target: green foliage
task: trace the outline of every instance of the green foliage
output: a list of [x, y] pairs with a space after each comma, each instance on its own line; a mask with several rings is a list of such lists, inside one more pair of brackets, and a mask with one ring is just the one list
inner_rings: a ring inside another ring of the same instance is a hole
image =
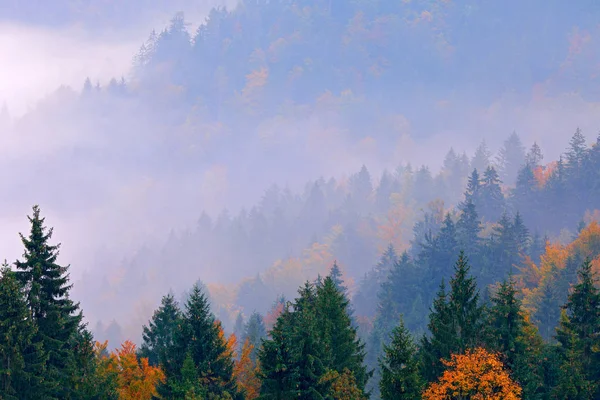
[[381, 374], [380, 387], [381, 399], [386, 400], [416, 400], [420, 399], [421, 392], [424, 386], [424, 383], [420, 375], [420, 368], [417, 349], [412, 337], [404, 325], [402, 318], [399, 325], [393, 330], [391, 342], [390, 346], [384, 346], [384, 356], [380, 361]]
[[598, 377], [600, 377], [600, 292], [595, 284], [590, 261], [587, 259], [578, 271], [579, 281], [574, 287], [565, 306], [565, 311], [561, 315], [561, 319], [557, 334], [557, 339], [560, 344], [559, 350], [562, 356], [561, 369], [561, 379], [558, 386], [557, 392], [568, 394], [569, 398], [580, 399], [591, 399], [600, 397], [600, 388], [598, 384]]
[[446, 295], [444, 282], [442, 283], [429, 318], [429, 326], [430, 336], [425, 336], [422, 341], [423, 375], [430, 383], [438, 378], [443, 370], [441, 359], [448, 359], [452, 353], [463, 353], [466, 349], [473, 348], [481, 344], [483, 340], [483, 310], [479, 300], [479, 292], [474, 278], [469, 276], [469, 265], [462, 251], [455, 265], [455, 271], [450, 283], [450, 292]]
[[173, 346], [176, 334], [182, 321], [182, 317], [177, 303], [172, 293], [170, 293], [162, 298], [160, 307], [154, 313], [148, 325], [143, 327], [142, 337], [143, 341], [140, 350], [140, 356], [148, 359], [150, 364], [155, 366], [159, 365], [164, 368], [168, 369], [172, 361], [169, 356], [169, 352]]
[[37, 327], [32, 320], [30, 311], [27, 306], [21, 286], [17, 280], [15, 274], [5, 263], [2, 268], [0, 280], [0, 399], [40, 398], [44, 396], [44, 390], [43, 379], [46, 359], [41, 342], [37, 341]]

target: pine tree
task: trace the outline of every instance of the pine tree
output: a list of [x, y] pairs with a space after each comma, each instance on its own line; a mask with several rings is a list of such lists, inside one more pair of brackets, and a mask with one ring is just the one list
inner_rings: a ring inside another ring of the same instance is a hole
[[443, 283], [434, 302], [430, 317], [429, 328], [430, 336], [423, 339], [422, 353], [423, 359], [423, 376], [430, 382], [438, 378], [443, 370], [441, 359], [448, 359], [452, 353], [462, 353], [466, 350], [481, 345], [484, 339], [483, 334], [483, 308], [480, 304], [479, 297], [479, 292], [474, 278], [469, 276], [470, 268], [466, 257], [461, 250], [454, 269], [454, 275], [450, 282], [450, 293], [446, 295]]
[[527, 154], [525, 160], [526, 165], [532, 168], [539, 166], [544, 157], [543, 156], [542, 151], [540, 147], [537, 143], [538, 142], [534, 142]]
[[502, 282], [497, 292], [491, 299], [492, 305], [489, 311], [488, 323], [487, 325], [490, 331], [490, 344], [493, 349], [503, 354], [503, 361], [511, 369], [513, 378], [520, 384], [523, 389], [524, 398], [535, 399], [539, 388], [543, 385], [539, 363], [543, 342], [535, 326], [528, 322], [521, 307], [521, 303], [517, 296], [515, 284], [511, 276], [510, 280]]
[[259, 399], [270, 400], [283, 400], [296, 398], [299, 378], [299, 369], [295, 362], [297, 355], [295, 345], [292, 335], [292, 313], [286, 309], [278, 318], [273, 328], [269, 334], [270, 338], [266, 340], [258, 355], [261, 368], [259, 375], [261, 382], [261, 387]]
[[490, 164], [491, 153], [488, 148], [484, 139], [477, 148], [473, 157], [471, 161], [471, 167], [479, 171], [485, 171]]
[[471, 199], [467, 199], [461, 206], [461, 214], [456, 225], [457, 237], [458, 245], [467, 255], [473, 259], [478, 258], [480, 247], [480, 234], [482, 230], [480, 220], [475, 205]]
[[[196, 283], [192, 289], [186, 302], [180, 329], [177, 333], [170, 356], [174, 359], [172, 369], [166, 371], [167, 382], [161, 389], [160, 393], [164, 395], [170, 392], [171, 396], [179, 398], [186, 394], [177, 391], [182, 385], [184, 378], [182, 371], [186, 358], [191, 357], [195, 372], [198, 378], [196, 382], [195, 391], [206, 391], [207, 395], [216, 396], [229, 395], [236, 399], [239, 394], [232, 376], [233, 370], [233, 362], [232, 355], [228, 353], [227, 345], [221, 334], [220, 322], [216, 321], [210, 310], [208, 299]], [[189, 365], [186, 370], [190, 370]]]
[[267, 335], [266, 329], [264, 323], [263, 317], [258, 313], [254, 312], [249, 318], [245, 328], [244, 336], [240, 338], [241, 343], [249, 342], [253, 349], [250, 353], [250, 358], [253, 363], [256, 363], [257, 357], [257, 353], [260, 348], [262, 344], [263, 339], [265, 339]]
[[569, 143], [570, 147], [566, 154], [567, 161], [567, 165], [568, 173], [573, 177], [579, 177], [580, 170], [583, 164], [586, 155], [587, 149], [586, 144], [586, 140], [579, 127], [574, 134]]
[[329, 275], [333, 281], [337, 289], [343, 292], [344, 294], [347, 293], [347, 289], [344, 284], [344, 281], [342, 277], [342, 273], [337, 263], [337, 261], [334, 261], [334, 263], [330, 271]]
[[430, 335], [423, 336], [420, 350], [420, 354], [422, 370], [422, 376], [429, 382], [433, 382], [440, 376], [444, 369], [441, 359], [445, 359], [449, 357], [455, 347], [456, 347], [452, 341], [452, 318], [449, 305], [448, 296], [443, 278], [441, 283], [429, 315], [429, 319], [428, 328]]
[[481, 203], [479, 210], [483, 218], [488, 221], [493, 221], [497, 220], [504, 210], [505, 202], [500, 185], [501, 182], [495, 168], [490, 166], [485, 170], [480, 191], [481, 195], [480, 201]]
[[[592, 393], [596, 393], [594, 398], [600, 397], [600, 388], [598, 384], [600, 372], [600, 292], [595, 285], [591, 262], [588, 258], [578, 271], [579, 281], [573, 288], [573, 292], [569, 295], [557, 333], [557, 339], [560, 344], [563, 355], [563, 367], [568, 369], [569, 363], [576, 359], [581, 367], [581, 371], [573, 371], [581, 374], [583, 381], [587, 381], [593, 388]], [[576, 398], [582, 398], [580, 392]]]
[[154, 313], [147, 326], [143, 326], [142, 338], [143, 342], [140, 348], [140, 353], [141, 357], [148, 358], [150, 364], [154, 366], [159, 366], [168, 371], [173, 361], [170, 357], [170, 352], [173, 347], [177, 331], [182, 321], [181, 312], [173, 294], [170, 293], [162, 298], [160, 307]]
[[316, 316], [319, 339], [324, 345], [326, 350], [323, 355], [322, 360], [328, 370], [334, 370], [341, 374], [346, 369], [352, 372], [359, 388], [363, 391], [369, 375], [363, 364], [365, 355], [364, 345], [357, 336], [356, 329], [352, 326], [352, 322], [348, 312], [349, 302], [343, 293], [337, 288], [331, 276], [325, 278], [323, 286], [316, 291]]
[[391, 344], [384, 347], [384, 356], [380, 361], [381, 374], [380, 391], [382, 400], [398, 400], [402, 399], [413, 400], [417, 400], [421, 398], [421, 392], [424, 386], [423, 381], [420, 375], [420, 367], [417, 355], [417, 349], [411, 335], [406, 328], [401, 317], [400, 324], [394, 330], [392, 334]]
[[26, 398], [31, 399], [44, 397], [44, 389], [43, 385], [44, 367], [46, 359], [40, 342], [36, 342], [36, 327], [31, 318], [30, 311], [27, 306], [22, 289], [14, 273], [5, 263], [2, 267], [0, 279], [0, 398], [9, 400]]
[[517, 176], [519, 169], [525, 164], [526, 154], [520, 138], [514, 131], [505, 142], [499, 152], [497, 159], [497, 163], [503, 181], [508, 184], [513, 184]]
[[46, 398], [53, 398], [70, 399], [76, 394], [72, 384], [73, 380], [77, 380], [80, 369], [76, 363], [75, 352], [72, 347], [82, 326], [82, 315], [79, 309], [79, 304], [72, 301], [68, 295], [72, 286], [69, 282], [68, 266], [64, 267], [56, 263], [59, 245], [49, 245], [53, 231], [51, 227], [48, 231], [44, 225], [44, 218], [40, 218], [40, 210], [38, 206], [33, 206], [33, 216], [29, 218], [31, 229], [29, 236], [20, 235], [25, 251], [23, 256], [24, 260], [15, 262], [17, 278], [25, 288], [27, 302], [30, 308], [33, 320], [38, 325], [37, 340], [41, 341], [48, 356], [46, 366], [45, 383], [53, 386]]

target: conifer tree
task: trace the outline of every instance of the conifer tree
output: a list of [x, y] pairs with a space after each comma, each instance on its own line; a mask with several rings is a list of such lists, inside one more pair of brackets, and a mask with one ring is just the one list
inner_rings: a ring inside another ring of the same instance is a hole
[[503, 145], [498, 154], [497, 161], [502, 178], [503, 181], [508, 184], [513, 184], [517, 176], [519, 169], [524, 165], [526, 156], [525, 151], [519, 136], [514, 132], [504, 141]]
[[282, 400], [296, 398], [299, 376], [299, 369], [295, 362], [297, 356], [295, 346], [292, 335], [292, 313], [285, 308], [283, 313], [279, 316], [273, 328], [269, 334], [270, 338], [264, 342], [263, 346], [259, 351], [258, 356], [261, 368], [258, 374], [261, 380], [261, 387], [259, 399], [272, 400]]
[[160, 366], [168, 371], [173, 361], [170, 357], [170, 352], [173, 347], [177, 331], [181, 322], [181, 312], [173, 294], [170, 293], [162, 298], [160, 307], [154, 313], [147, 326], [143, 327], [142, 338], [143, 342], [140, 348], [140, 353], [141, 357], [148, 358], [150, 364], [154, 366]]
[[332, 277], [328, 276], [324, 279], [323, 286], [316, 291], [317, 328], [320, 341], [324, 344], [326, 350], [322, 359], [328, 370], [334, 370], [341, 374], [346, 369], [352, 372], [359, 388], [363, 390], [369, 376], [363, 364], [365, 355], [363, 343], [358, 339], [356, 331], [348, 314], [349, 302], [345, 296], [336, 286]]
[[423, 387], [423, 381], [420, 375], [420, 368], [417, 353], [417, 349], [411, 335], [406, 328], [401, 317], [400, 324], [394, 330], [392, 334], [391, 344], [384, 347], [384, 357], [380, 360], [381, 378], [379, 385], [382, 400], [419, 400]]
[[17, 280], [15, 274], [5, 263], [2, 267], [0, 278], [0, 398], [9, 400], [43, 398], [45, 395], [43, 383], [45, 358], [41, 342], [36, 342], [36, 332], [37, 328], [31, 318], [30, 311], [27, 307], [21, 286]]
[[461, 354], [467, 349], [481, 345], [484, 339], [482, 330], [483, 324], [483, 309], [479, 300], [479, 292], [474, 278], [468, 275], [470, 268], [466, 257], [461, 250], [454, 269], [454, 275], [450, 282], [450, 291], [447, 296], [443, 283], [434, 302], [429, 324], [430, 336], [423, 339], [422, 353], [423, 361], [423, 376], [430, 382], [438, 378], [443, 370], [441, 359], [448, 359], [452, 353]]
[[76, 352], [73, 346], [78, 339], [77, 335], [84, 329], [78, 303], [74, 303], [69, 297], [69, 292], [72, 286], [69, 282], [68, 266], [64, 267], [56, 263], [60, 245], [49, 244], [53, 232], [52, 228], [48, 229], [44, 226], [44, 218], [40, 217], [40, 210], [38, 206], [33, 206], [33, 217], [28, 217], [31, 224], [30, 236], [19, 235], [25, 248], [23, 260], [15, 263], [17, 277], [25, 289], [27, 301], [33, 320], [38, 327], [35, 339], [41, 341], [44, 350], [48, 355], [44, 380], [47, 385], [52, 387], [46, 397], [53, 398], [69, 399], [76, 395], [73, 384], [81, 370], [77, 362]]
[[499, 218], [505, 208], [504, 199], [500, 185], [501, 182], [497, 172], [494, 167], [490, 166], [485, 170], [480, 191], [481, 195], [480, 200], [481, 206], [478, 210], [483, 218], [488, 221], [495, 221]]
[[482, 229], [479, 216], [476, 209], [475, 205], [472, 200], [468, 198], [461, 206], [461, 214], [456, 225], [457, 237], [458, 244], [471, 259], [478, 259], [480, 247], [480, 233]]
[[[204, 392], [211, 396], [221, 396], [228, 395], [235, 399], [239, 396], [235, 383], [232, 377], [233, 369], [233, 360], [232, 355], [228, 353], [227, 345], [220, 333], [220, 322], [215, 320], [214, 316], [211, 312], [208, 300], [199, 286], [195, 284], [188, 297], [182, 319], [181, 326], [176, 335], [170, 356], [173, 357], [173, 366], [166, 371], [167, 383], [159, 388], [160, 394], [166, 397], [172, 396], [178, 399], [185, 395], [181, 388], [185, 386], [186, 392], [192, 389], [182, 383], [192, 375], [197, 376], [193, 389], [197, 392]], [[186, 365], [184, 361], [191, 357], [192, 365], [188, 360]], [[183, 371], [187, 373], [187, 378], [183, 375]]]
[[560, 345], [563, 360], [562, 365], [563, 373], [580, 379], [580, 384], [575, 384], [572, 380], [561, 383], [563, 390], [571, 392], [574, 398], [589, 398], [590, 392], [596, 399], [600, 394], [600, 388], [598, 384], [600, 375], [600, 292], [595, 285], [591, 262], [588, 258], [578, 271], [579, 279], [568, 299], [557, 332], [557, 339]]
[[433, 382], [440, 376], [444, 369], [441, 359], [448, 358], [456, 346], [452, 341], [452, 317], [450, 311], [448, 296], [443, 278], [435, 299], [430, 313], [428, 326], [429, 336], [423, 336], [420, 350], [420, 354], [422, 370], [422, 376], [429, 382]]
[[252, 362], [256, 364], [257, 357], [257, 353], [260, 348], [262, 344], [262, 340], [266, 338], [267, 334], [263, 318], [258, 312], [254, 312], [249, 318], [245, 328], [244, 336], [239, 339], [243, 343], [247, 342], [252, 346], [252, 350], [249, 355]]
[[483, 140], [477, 148], [473, 157], [471, 161], [471, 167], [479, 171], [485, 171], [490, 164], [491, 153], [488, 148], [485, 140]]
[[525, 399], [535, 399], [542, 382], [539, 360], [543, 343], [536, 327], [527, 320], [521, 307], [521, 303], [517, 296], [514, 282], [511, 278], [502, 282], [497, 292], [491, 299], [492, 305], [489, 311], [488, 324], [490, 331], [490, 346], [495, 350], [503, 354], [503, 362], [511, 369], [513, 378], [521, 385]]

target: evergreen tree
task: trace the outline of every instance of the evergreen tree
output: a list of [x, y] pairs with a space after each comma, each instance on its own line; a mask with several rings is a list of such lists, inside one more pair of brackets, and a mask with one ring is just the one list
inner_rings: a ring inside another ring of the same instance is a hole
[[579, 127], [574, 134], [569, 143], [570, 147], [566, 154], [567, 164], [568, 173], [572, 176], [578, 178], [582, 166], [586, 156], [587, 148], [586, 144], [586, 140]]
[[338, 265], [337, 266], [337, 261], [334, 261], [334, 263], [330, 271], [329, 275], [333, 281], [337, 289], [341, 291], [345, 294], [347, 293], [347, 289], [344, 284], [344, 281], [342, 277], [342, 273]]
[[[221, 329], [220, 322], [215, 320], [214, 316], [211, 312], [208, 299], [196, 283], [189, 295], [182, 318], [181, 327], [176, 334], [170, 356], [173, 357], [172, 367], [165, 371], [167, 382], [161, 389], [160, 394], [167, 397], [183, 398], [188, 391], [193, 390], [184, 382], [192, 375], [190, 371], [194, 370], [194, 375], [198, 377], [193, 388], [197, 392], [205, 392], [210, 396], [221, 396], [228, 395], [234, 398], [239, 397], [235, 383], [232, 377], [233, 369], [233, 358], [229, 353], [224, 339], [220, 334]], [[183, 363], [189, 357], [193, 363], [193, 367]], [[182, 374], [186, 370], [187, 378]]]
[[527, 154], [525, 160], [525, 164], [531, 168], [534, 168], [539, 166], [544, 157], [543, 156], [542, 151], [540, 147], [537, 143], [538, 142], [534, 142]]
[[141, 357], [148, 358], [150, 364], [154, 366], [161, 366], [164, 370], [169, 370], [174, 362], [170, 357], [170, 352], [174, 345], [174, 342], [179, 326], [182, 322], [181, 312], [173, 294], [171, 292], [162, 298], [160, 307], [154, 313], [147, 326], [143, 326], [142, 340], [143, 340], [140, 350]]
[[444, 286], [442, 286], [434, 303], [430, 318], [429, 327], [430, 337], [424, 337], [422, 350], [423, 358], [424, 377], [429, 381], [436, 380], [444, 369], [440, 359], [448, 359], [452, 353], [463, 353], [467, 349], [473, 348], [483, 343], [483, 308], [480, 304], [479, 297], [479, 292], [474, 278], [469, 276], [470, 268], [466, 257], [461, 250], [454, 269], [454, 275], [450, 282], [450, 293], [446, 295]]
[[543, 383], [539, 363], [543, 342], [535, 326], [528, 322], [521, 307], [521, 303], [517, 296], [514, 282], [511, 276], [510, 280], [502, 282], [497, 292], [491, 299], [492, 305], [489, 311], [488, 324], [490, 331], [490, 344], [493, 349], [503, 354], [503, 362], [511, 369], [513, 378], [522, 386], [524, 398], [531, 399], [538, 398], [538, 392]]
[[21, 286], [17, 280], [15, 274], [5, 263], [2, 267], [0, 279], [0, 398], [10, 400], [43, 398], [45, 394], [43, 382], [44, 374], [44, 366], [46, 359], [43, 351], [41, 342], [36, 342], [36, 333], [37, 328], [31, 318], [30, 311], [27, 306]]
[[259, 399], [270, 400], [283, 400], [296, 398], [299, 376], [299, 372], [298, 367], [295, 362], [297, 356], [295, 345], [292, 335], [292, 313], [285, 309], [278, 319], [269, 334], [270, 338], [264, 342], [263, 346], [259, 351], [258, 356], [261, 367], [259, 374], [261, 381], [261, 387]]
[[421, 392], [424, 386], [420, 373], [420, 368], [417, 353], [417, 349], [411, 335], [405, 327], [402, 319], [400, 319], [400, 324], [394, 330], [392, 334], [391, 344], [384, 347], [384, 357], [380, 361], [381, 374], [380, 391], [382, 400], [398, 400], [402, 399], [413, 400], [417, 400], [421, 398]]
[[343, 293], [336, 286], [331, 276], [325, 278], [323, 286], [316, 291], [316, 318], [318, 335], [326, 350], [323, 354], [322, 360], [328, 370], [334, 370], [341, 374], [347, 368], [354, 376], [359, 389], [363, 390], [369, 376], [363, 364], [365, 355], [364, 346], [358, 337], [348, 312], [349, 302]]
[[33, 217], [28, 217], [31, 224], [31, 228], [29, 236], [20, 235], [25, 249], [23, 260], [15, 263], [17, 277], [25, 289], [27, 301], [32, 317], [38, 328], [35, 341], [39, 340], [48, 356], [44, 381], [50, 388], [45, 398], [53, 398], [70, 399], [77, 394], [72, 384], [81, 370], [77, 364], [76, 354], [72, 346], [76, 340], [82, 326], [82, 315], [79, 309], [79, 304], [72, 301], [69, 297], [69, 292], [72, 286], [69, 282], [68, 266], [64, 267], [56, 263], [59, 245], [50, 245], [49, 241], [52, 236], [53, 228], [47, 229], [44, 225], [44, 218], [40, 218], [40, 210], [38, 206], [33, 206]]
[[473, 157], [471, 161], [471, 167], [479, 171], [485, 171], [490, 164], [491, 154], [488, 148], [485, 140], [483, 140], [477, 148]]
[[482, 202], [479, 211], [484, 219], [488, 221], [496, 221], [502, 213], [505, 207], [505, 200], [500, 185], [501, 182], [499, 178], [498, 174], [494, 168], [490, 166], [485, 170], [480, 191], [481, 195], [480, 201]]
[[480, 234], [482, 229], [479, 217], [475, 205], [471, 199], [467, 199], [461, 206], [461, 214], [456, 225], [457, 239], [459, 247], [464, 250], [469, 257], [473, 259], [477, 259], [479, 255], [480, 245]]
[[526, 158], [525, 149], [519, 136], [514, 131], [503, 144], [499, 152], [497, 159], [497, 163], [503, 182], [509, 184], [513, 184], [517, 177], [518, 172], [525, 163]]
[[256, 363], [257, 357], [257, 353], [260, 348], [262, 344], [263, 339], [265, 339], [267, 335], [266, 329], [264, 323], [263, 317], [259, 313], [255, 312], [250, 316], [246, 325], [244, 335], [238, 339], [243, 343], [247, 341], [253, 346], [253, 350], [250, 354], [250, 358], [253, 363]]
[[465, 193], [465, 203], [469, 201], [473, 203], [477, 206], [480, 206], [481, 198], [481, 192], [480, 194], [481, 184], [480, 177], [477, 169], [474, 169], [468, 179], [467, 183], [467, 187]]
[[443, 278], [430, 312], [428, 325], [429, 335], [423, 335], [420, 354], [423, 378], [428, 382], [433, 382], [442, 374], [444, 367], [440, 360], [448, 358], [455, 347], [451, 337], [452, 327], [452, 318], [449, 305], [448, 296]]
[[[572, 398], [598, 398], [600, 394], [600, 388], [598, 384], [600, 375], [600, 292], [595, 285], [591, 262], [588, 258], [578, 271], [579, 281], [574, 287], [565, 306], [566, 311], [561, 319], [557, 334], [557, 339], [561, 346], [564, 372], [574, 376], [580, 376], [581, 385], [574, 385], [577, 389]], [[565, 391], [573, 391], [573, 387], [568, 388], [564, 387]], [[574, 369], [573, 361], [577, 361], [577, 368]], [[588, 397], [591, 392], [592, 397]]]

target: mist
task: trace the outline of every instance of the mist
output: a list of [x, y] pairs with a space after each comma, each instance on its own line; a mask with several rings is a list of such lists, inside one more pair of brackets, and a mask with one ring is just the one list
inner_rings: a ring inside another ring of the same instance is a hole
[[[517, 132], [527, 147], [537, 141], [547, 160], [557, 160], [577, 127], [582, 128], [591, 143], [600, 127], [600, 98], [582, 88], [597, 82], [597, 69], [583, 76], [574, 72], [596, 68], [598, 28], [584, 27], [581, 41], [574, 27], [565, 28], [552, 56], [554, 71], [538, 72], [527, 54], [514, 54], [510, 67], [522, 61], [525, 78], [481, 57], [474, 62], [476, 73], [489, 66], [488, 76], [467, 85], [458, 61], [446, 62], [437, 49], [415, 61], [416, 67], [434, 64], [433, 81], [441, 80], [438, 70], [456, 71], [438, 87], [427, 76], [408, 79], [390, 90], [377, 80], [367, 81], [373, 88], [360, 93], [362, 82], [356, 83], [350, 72], [330, 85], [326, 77], [306, 78], [315, 88], [298, 85], [295, 100], [283, 99], [293, 90], [269, 85], [252, 74], [278, 58], [277, 47], [258, 33], [255, 45], [266, 49], [267, 56], [239, 50], [247, 59], [228, 58], [207, 44], [200, 50], [189, 43], [215, 3], [208, 3], [185, 12], [187, 40], [173, 34], [152, 62], [139, 73], [132, 63], [153, 28], [160, 34], [178, 9], [166, 9], [129, 27], [91, 28], [83, 24], [48, 25], [20, 20], [0, 22], [0, 101], [7, 105], [10, 117], [0, 128], [0, 225], [0, 256], [14, 261], [23, 252], [17, 232], [26, 232], [31, 204], [40, 204], [49, 225], [55, 227], [54, 240], [62, 243], [60, 260], [70, 264], [76, 294], [91, 322], [117, 320], [134, 339], [163, 294], [172, 289], [181, 292], [199, 279], [212, 285], [213, 294], [230, 301], [243, 281], [289, 260], [302, 259], [314, 233], [325, 244], [333, 228], [311, 226], [283, 247], [242, 266], [231, 260], [224, 269], [215, 257], [185, 253], [195, 246], [183, 246], [180, 254], [167, 245], [194, 235], [203, 211], [215, 222], [226, 208], [233, 219], [258, 205], [272, 184], [293, 193], [296, 214], [289, 217], [295, 224], [312, 182], [335, 177], [340, 199], [330, 201], [341, 208], [350, 177], [366, 165], [375, 186], [384, 170], [394, 171], [399, 165], [428, 166], [437, 175], [450, 148], [471, 157], [483, 139], [496, 154], [509, 134]], [[349, 277], [356, 280], [376, 262], [376, 254], [367, 253]], [[167, 260], [158, 254], [164, 247], [172, 251], [177, 264], [160, 266], [162, 279], [148, 278], [160, 267], [152, 263]], [[137, 289], [121, 283], [125, 279], [135, 279], [140, 272], [150, 283]], [[431, 45], [429, 26], [408, 35]], [[229, 79], [217, 80], [220, 64], [227, 66]], [[247, 42], [230, 25], [231, 41]], [[486, 85], [496, 72], [504, 84]], [[193, 60], [203, 50], [215, 58]], [[261, 20], [250, 11], [243, 18]], [[208, 66], [201, 73], [193, 71], [197, 66]], [[222, 90], [230, 99], [217, 100]], [[409, 47], [408, 56], [421, 53]], [[417, 221], [415, 216], [405, 222], [407, 226]], [[324, 265], [337, 257], [330, 253]], [[89, 77], [91, 90], [83, 85]], [[119, 302], [132, 303], [117, 309]]]

